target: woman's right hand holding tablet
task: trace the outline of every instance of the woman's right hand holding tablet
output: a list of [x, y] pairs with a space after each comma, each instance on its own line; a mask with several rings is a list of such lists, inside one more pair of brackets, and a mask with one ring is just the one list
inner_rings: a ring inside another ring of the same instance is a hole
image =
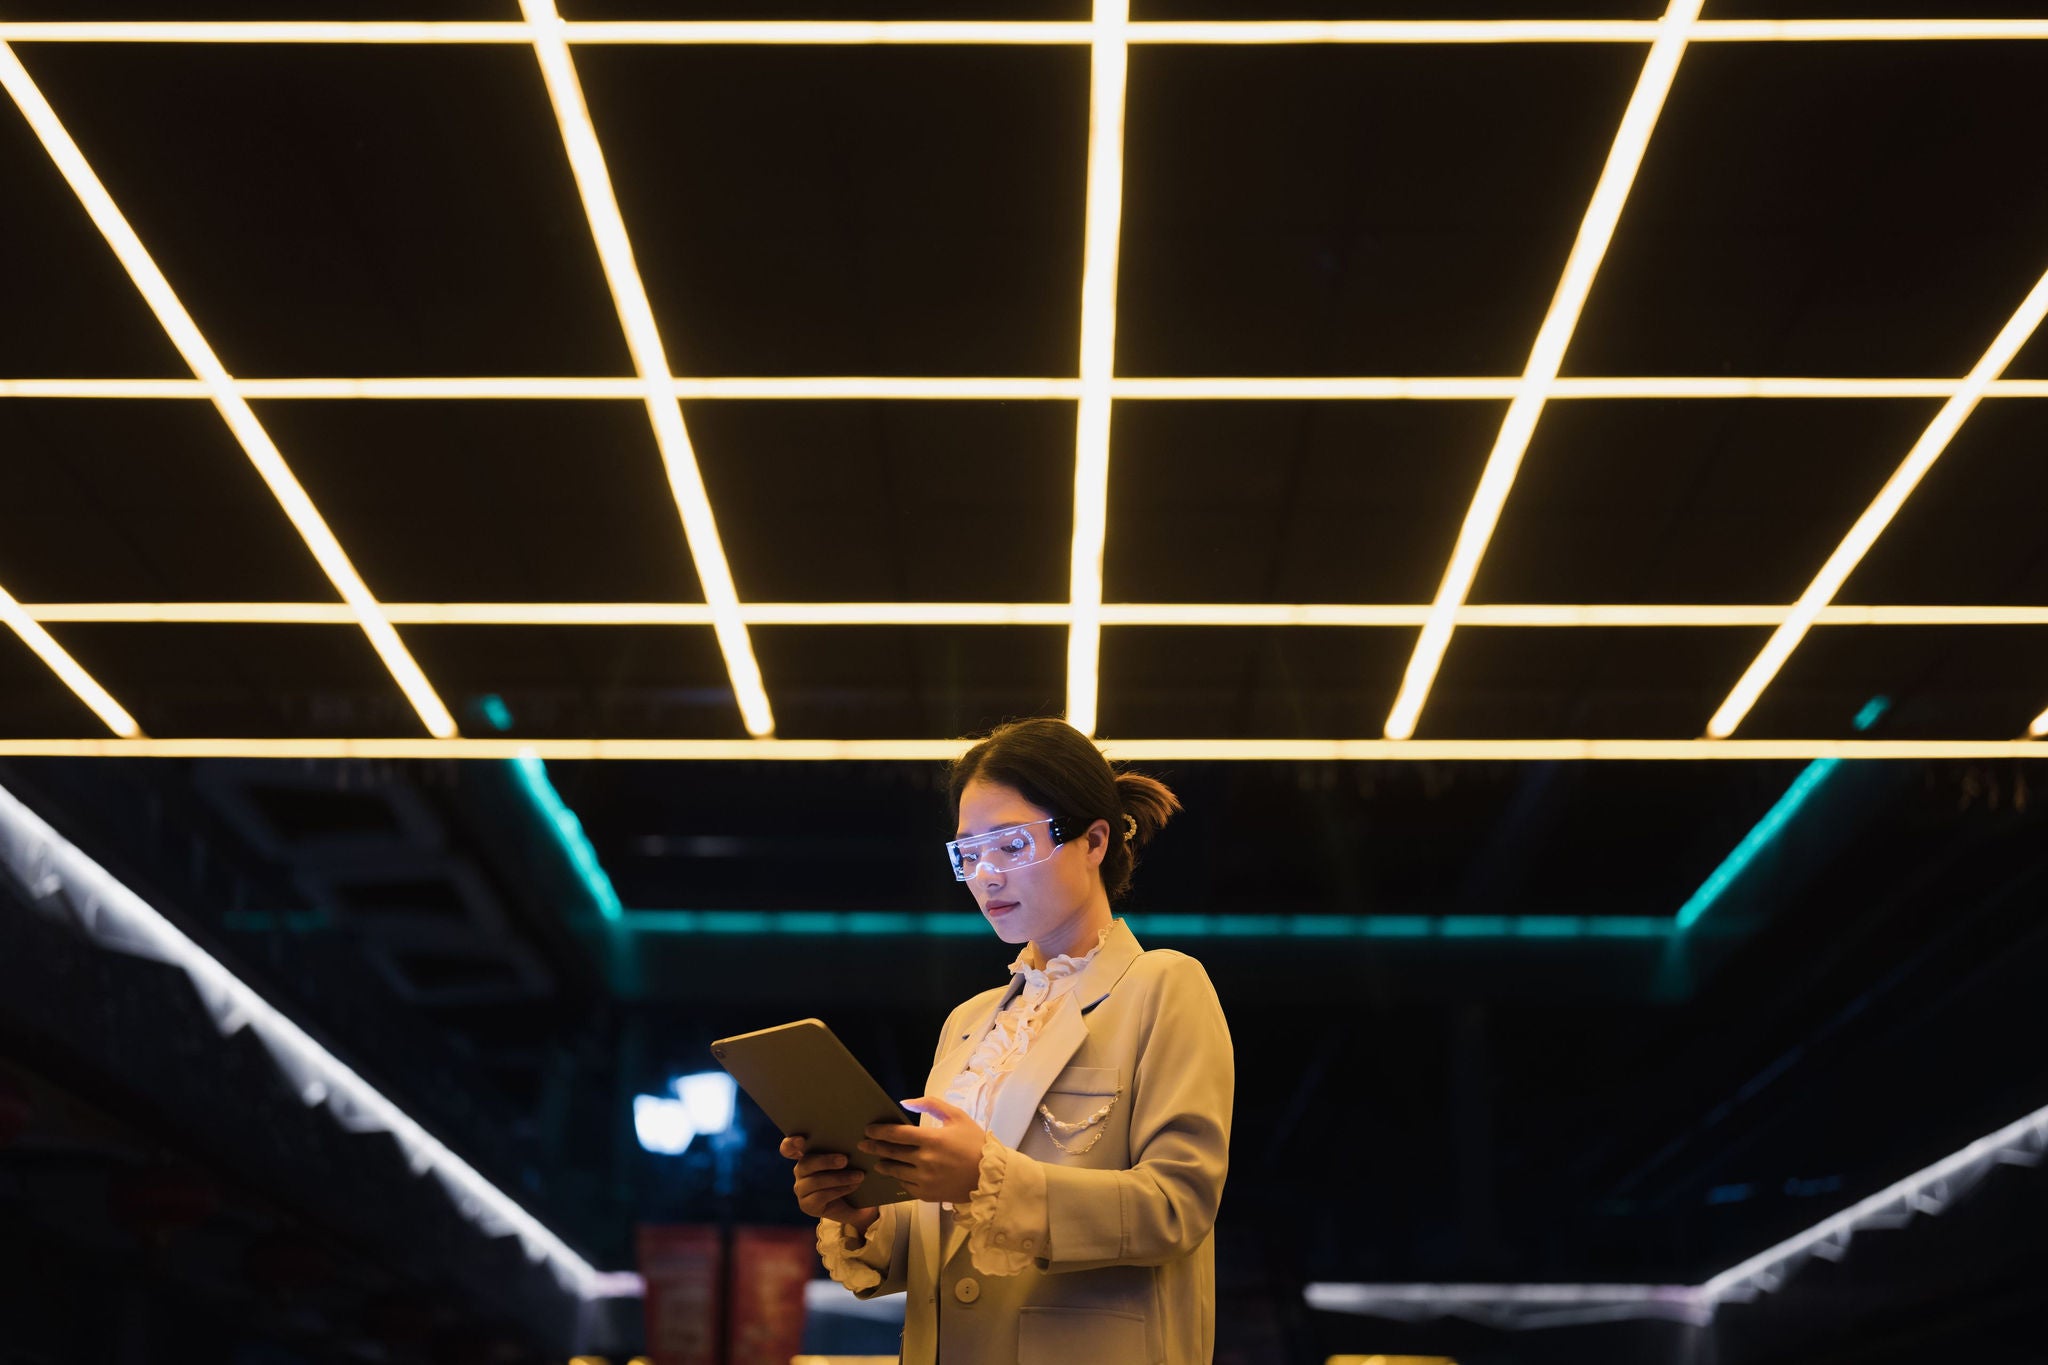
[[810, 1217], [834, 1219], [853, 1231], [864, 1233], [879, 1217], [879, 1208], [859, 1208], [848, 1203], [847, 1198], [865, 1178], [864, 1173], [847, 1168], [847, 1156], [835, 1153], [806, 1154], [806, 1139], [798, 1134], [783, 1138], [779, 1150], [781, 1156], [796, 1161], [794, 1189], [801, 1210]]

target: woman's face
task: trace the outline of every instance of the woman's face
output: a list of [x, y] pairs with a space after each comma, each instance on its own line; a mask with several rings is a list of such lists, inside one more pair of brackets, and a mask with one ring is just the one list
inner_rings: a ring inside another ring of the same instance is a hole
[[[1044, 860], [1000, 873], [985, 863], [973, 868], [967, 883], [980, 909], [1004, 943], [1022, 944], [1060, 935], [1054, 931], [1086, 911], [1092, 900], [1103, 894], [1098, 869], [1107, 846], [1107, 822], [1098, 820], [1084, 833], [1052, 849], [1049, 829], [1041, 823], [1031, 829]], [[1048, 820], [1055, 814], [1030, 803], [1012, 787], [976, 779], [962, 789], [956, 838]]]

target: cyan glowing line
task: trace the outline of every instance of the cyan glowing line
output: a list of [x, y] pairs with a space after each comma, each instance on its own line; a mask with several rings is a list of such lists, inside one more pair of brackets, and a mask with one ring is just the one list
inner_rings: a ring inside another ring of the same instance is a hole
[[1693, 926], [1782, 830], [1812, 794], [1834, 771], [1840, 762], [1836, 758], [1823, 758], [1810, 763], [1774, 805], [1683, 905], [1675, 917], [1675, 927], [1681, 932]]
[[[1675, 932], [1672, 920], [1663, 917], [1538, 915], [1504, 916], [1183, 914], [1157, 913], [1127, 916], [1134, 932], [1156, 939], [1437, 939], [1460, 940], [1544, 939], [1645, 939], [1663, 937]], [[988, 932], [983, 918], [972, 912], [871, 912], [732, 910], [627, 910], [621, 923], [628, 932], [649, 935], [880, 937], [979, 937]]]
[[[1768, 812], [1682, 906], [1675, 917], [1675, 928], [1682, 933], [1698, 921], [1779, 833], [1839, 765], [1840, 759], [1828, 757], [1812, 761]], [[1872, 698], [1859, 710], [1852, 723], [1858, 732], [1868, 731], [1890, 709], [1890, 698], [1880, 696]]]
[[567, 806], [549, 778], [543, 760], [533, 752], [522, 752], [509, 761], [521, 787], [550, 829], [577, 872], [605, 920], [615, 923], [622, 921], [623, 909], [612, 882], [604, 870], [577, 817]]

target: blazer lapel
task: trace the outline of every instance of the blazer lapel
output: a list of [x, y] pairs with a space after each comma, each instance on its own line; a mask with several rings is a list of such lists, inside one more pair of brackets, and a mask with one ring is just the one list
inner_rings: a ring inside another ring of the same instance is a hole
[[[1126, 923], [1080, 973], [1012, 1073], [1001, 1083], [988, 1128], [1004, 1146], [1016, 1151], [1046, 1090], [1089, 1035], [1085, 1015], [1106, 996], [1143, 951]], [[1020, 973], [986, 1016], [943, 1054], [931, 1073], [926, 1093], [937, 1094], [956, 1077], [1000, 1009], [1014, 998], [1024, 982]], [[918, 1228], [928, 1263], [936, 1271], [957, 1253], [966, 1240], [966, 1229], [956, 1220], [941, 1259], [939, 1205], [919, 1201]]]
[[1142, 951], [1126, 924], [1080, 972], [1012, 1074], [998, 1088], [989, 1128], [1006, 1147], [1018, 1149], [1046, 1090], [1089, 1035], [1085, 1015], [1106, 997]]

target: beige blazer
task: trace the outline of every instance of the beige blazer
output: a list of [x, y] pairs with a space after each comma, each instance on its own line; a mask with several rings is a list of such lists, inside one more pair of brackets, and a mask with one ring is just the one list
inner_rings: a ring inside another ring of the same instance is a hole
[[[1034, 1253], [1032, 1268], [1015, 1275], [980, 1275], [950, 1212], [923, 1200], [892, 1206], [893, 1239], [881, 1283], [860, 1296], [907, 1293], [902, 1362], [910, 1365], [1209, 1365], [1213, 1352], [1215, 1307], [1214, 1226], [1227, 1171], [1234, 1084], [1233, 1049], [1218, 998], [1199, 961], [1173, 950], [1143, 951], [1126, 923], [1076, 977], [1069, 994], [998, 1091], [989, 1128], [1010, 1151], [1003, 1198], [1006, 1222], [1014, 1209], [1022, 1220], [995, 1233], [1001, 1245]], [[1021, 975], [956, 1007], [942, 1032], [925, 1093], [938, 1094], [957, 1076], [1001, 1007], [1022, 987]], [[1060, 1134], [1071, 1153], [1053, 1145], [1041, 1120], [1040, 1103], [1068, 1123], [1089, 1116], [1113, 1096], [1118, 1100], [1096, 1129]]]

